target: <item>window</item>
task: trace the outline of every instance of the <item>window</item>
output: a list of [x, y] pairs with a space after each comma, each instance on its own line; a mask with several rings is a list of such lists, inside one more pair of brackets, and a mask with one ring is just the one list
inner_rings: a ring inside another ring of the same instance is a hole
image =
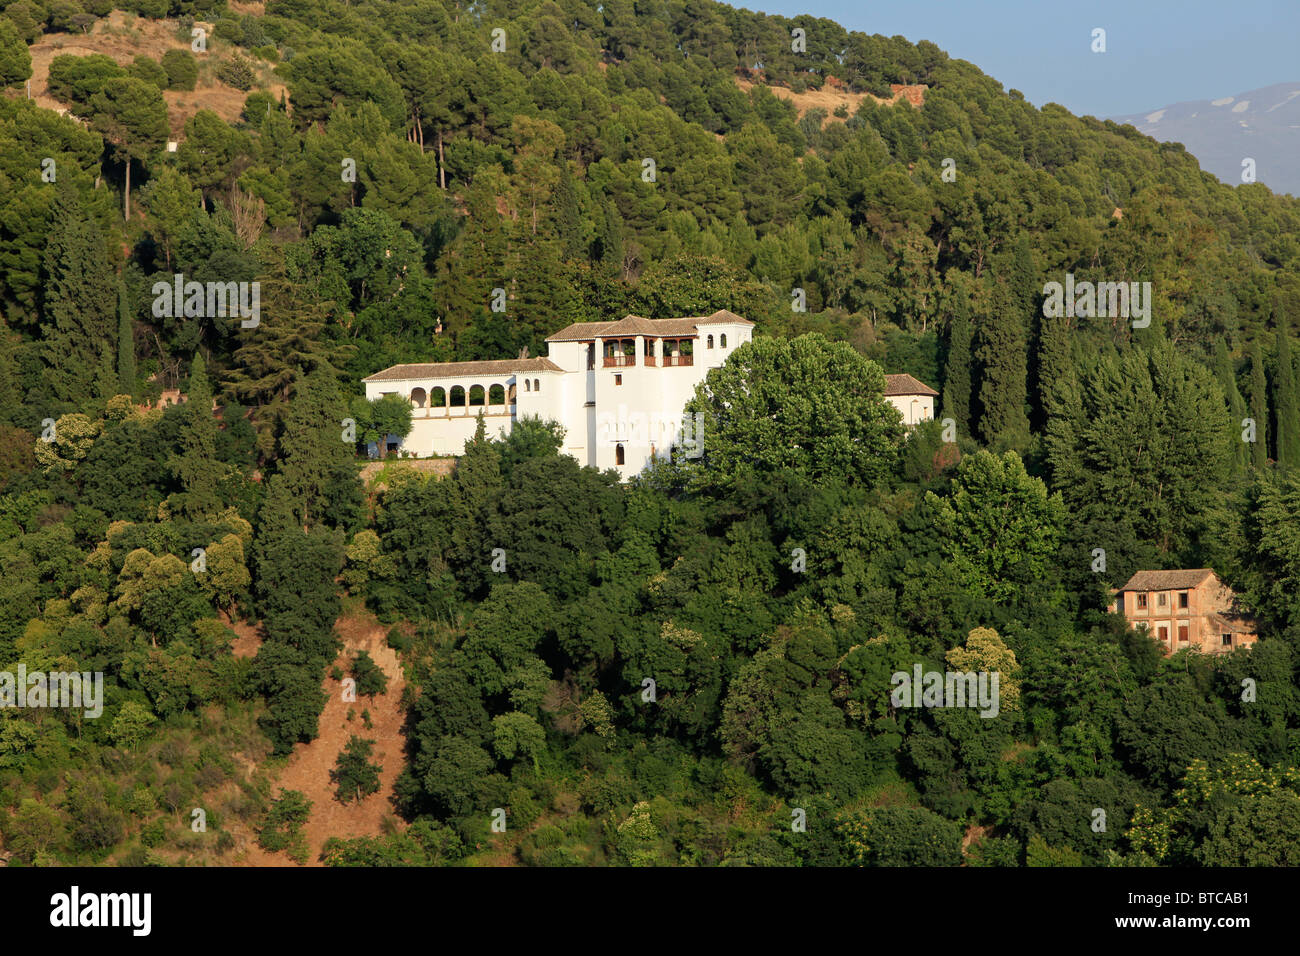
[[1178, 596], [1178, 608], [1188, 608], [1189, 604], [1188, 592], [1180, 592]]
[[533, 388], [534, 392], [540, 392], [540, 380], [534, 378], [533, 383]]
[[1221, 640], [1222, 646], [1232, 646], [1232, 633], [1223, 633], [1221, 636]]
[[720, 348], [727, 348], [727, 338], [725, 333], [720, 335]]
[[1161, 642], [1168, 642], [1168, 626], [1160, 626], [1158, 629], [1159, 638]]
[[625, 464], [625, 454], [624, 447], [621, 443], [616, 446], [616, 465], [621, 466]]
[[617, 386], [621, 386], [622, 382], [622, 373], [616, 373], [614, 377], [614, 384]]
[[1189, 627], [1186, 625], [1180, 625], [1178, 629], [1178, 638], [1180, 643], [1185, 643], [1189, 641]]
[[1157, 595], [1157, 606], [1161, 607], [1165, 607], [1167, 604], [1167, 596], [1163, 591]]
[[1144, 593], [1138, 593], [1136, 596], [1137, 604], [1137, 608], [1144, 610], [1148, 608], [1148, 595]]
[[714, 338], [712, 334], [707, 336], [707, 349], [713, 349], [714, 345]]
[[525, 379], [524, 381], [525, 389], [526, 393], [531, 392], [531, 385], [529, 380]]

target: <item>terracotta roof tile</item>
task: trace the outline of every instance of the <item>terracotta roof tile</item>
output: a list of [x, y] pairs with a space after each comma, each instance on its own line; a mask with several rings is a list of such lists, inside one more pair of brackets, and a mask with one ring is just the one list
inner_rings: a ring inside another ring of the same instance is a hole
[[1212, 569], [1205, 568], [1199, 569], [1137, 571], [1120, 590], [1125, 591], [1152, 591], [1195, 588], [1214, 573]]
[[922, 395], [938, 396], [938, 392], [918, 380], [909, 374], [902, 373], [898, 374], [885, 374], [886, 386], [884, 392], [884, 396]]
[[699, 326], [726, 324], [735, 324], [750, 326], [754, 324], [727, 310], [720, 310], [708, 316], [675, 318], [650, 319], [630, 314], [615, 322], [597, 322], [575, 323], [548, 337], [545, 341], [581, 341], [599, 337], [644, 335], [655, 336], [687, 336], [696, 334]]
[[506, 375], [518, 372], [562, 372], [561, 368], [549, 359], [543, 357], [507, 360], [497, 360], [395, 365], [365, 378], [363, 382], [379, 382], [450, 378], [478, 375]]

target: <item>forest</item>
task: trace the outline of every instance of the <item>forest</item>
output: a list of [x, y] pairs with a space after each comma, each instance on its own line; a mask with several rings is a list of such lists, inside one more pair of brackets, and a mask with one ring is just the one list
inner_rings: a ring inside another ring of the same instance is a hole
[[[1221, 184], [1181, 147], [1025, 97], [930, 43], [851, 32], [826, 19], [769, 17], [706, 0], [266, 0], [0, 0], [0, 663], [0, 671], [103, 673], [103, 712], [0, 706], [0, 838], [8, 865], [231, 865], [251, 857], [342, 866], [1300, 866], [1300, 203], [1258, 184]], [[545, 355], [545, 337], [573, 322], [708, 315], [721, 308], [756, 322], [755, 334], [687, 405], [706, 418], [704, 456], [661, 463], [626, 483], [565, 456], [553, 424], [523, 419], [504, 437], [483, 426], [446, 477], [385, 465], [382, 482], [363, 479], [367, 441], [410, 424], [406, 408], [364, 400], [361, 379], [393, 364]], [[374, 619], [401, 666], [402, 740], [383, 740], [365, 711], [328, 777], [334, 800], [385, 806], [382, 830], [309, 841], [313, 801], [275, 783], [350, 673], [362, 710], [389, 691], [372, 654], [347, 650], [338, 621]], [[1212, 567], [1259, 624], [1253, 650], [1170, 656], [1106, 607], [1135, 570]], [[1000, 712], [894, 706], [890, 677], [915, 667], [1000, 673]], [[1046, 284], [1150, 282], [1150, 324], [1043, 308]], [[260, 316], [158, 307], [156, 285], [259, 283]], [[884, 374], [906, 372], [941, 391], [935, 420], [907, 430], [883, 398]], [[133, 57], [66, 52], [103, 41], [149, 48]], [[798, 98], [819, 91], [843, 101], [830, 111]]]

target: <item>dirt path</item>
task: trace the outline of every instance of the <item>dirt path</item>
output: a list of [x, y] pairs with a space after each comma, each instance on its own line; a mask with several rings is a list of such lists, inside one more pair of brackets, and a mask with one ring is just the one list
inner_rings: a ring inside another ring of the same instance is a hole
[[[382, 836], [384, 818], [390, 818], [400, 827], [405, 826], [392, 810], [390, 799], [395, 781], [404, 765], [404, 738], [400, 732], [405, 715], [400, 704], [405, 681], [397, 654], [386, 643], [387, 630], [370, 613], [352, 613], [340, 618], [334, 625], [345, 646], [335, 663], [347, 674], [349, 662], [357, 650], [366, 650], [389, 678], [387, 692], [372, 699], [359, 696], [356, 703], [343, 703], [340, 683], [327, 676], [322, 686], [329, 696], [320, 720], [320, 734], [313, 742], [296, 746], [271, 793], [278, 794], [280, 788], [301, 791], [313, 804], [311, 815], [303, 830], [309, 849], [309, 866], [320, 866], [318, 858], [323, 845], [328, 837]], [[372, 759], [381, 765], [380, 790], [358, 802], [338, 803], [328, 774], [353, 733], [375, 741]], [[254, 844], [247, 849], [239, 863], [248, 866], [295, 866], [284, 853], [269, 853]], [[360, 714], [368, 708], [373, 726], [367, 730]], [[355, 711], [352, 721], [347, 720], [348, 710]]]

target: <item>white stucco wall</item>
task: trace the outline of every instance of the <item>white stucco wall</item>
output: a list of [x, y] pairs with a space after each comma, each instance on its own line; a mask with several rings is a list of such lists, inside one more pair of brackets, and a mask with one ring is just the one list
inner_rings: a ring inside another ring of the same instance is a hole
[[[548, 358], [563, 371], [532, 371], [507, 374], [405, 379], [365, 383], [365, 397], [372, 399], [392, 392], [410, 399], [416, 388], [425, 390], [425, 407], [413, 407], [412, 430], [401, 447], [418, 456], [459, 455], [475, 431], [477, 414], [483, 410], [489, 438], [508, 432], [514, 421], [525, 416], [558, 421], [566, 431], [561, 449], [584, 465], [615, 469], [625, 480], [641, 471], [653, 455], [666, 456], [678, 437], [684, 405], [711, 368], [719, 368], [735, 349], [752, 338], [752, 327], [740, 324], [701, 325], [693, 343], [693, 364], [665, 366], [663, 354], [657, 354], [655, 366], [645, 365], [645, 337], [636, 336], [636, 363], [628, 366], [604, 368], [602, 342], [596, 341], [594, 369], [587, 369], [588, 345], [584, 342], [548, 342]], [[464, 388], [467, 400], [473, 385], [481, 385], [488, 397], [492, 385], [502, 385], [508, 401], [503, 405], [429, 407], [436, 387], [450, 396], [454, 387]], [[623, 446], [624, 464], [617, 465], [617, 448]], [[513, 385], [514, 405], [508, 404]]]

